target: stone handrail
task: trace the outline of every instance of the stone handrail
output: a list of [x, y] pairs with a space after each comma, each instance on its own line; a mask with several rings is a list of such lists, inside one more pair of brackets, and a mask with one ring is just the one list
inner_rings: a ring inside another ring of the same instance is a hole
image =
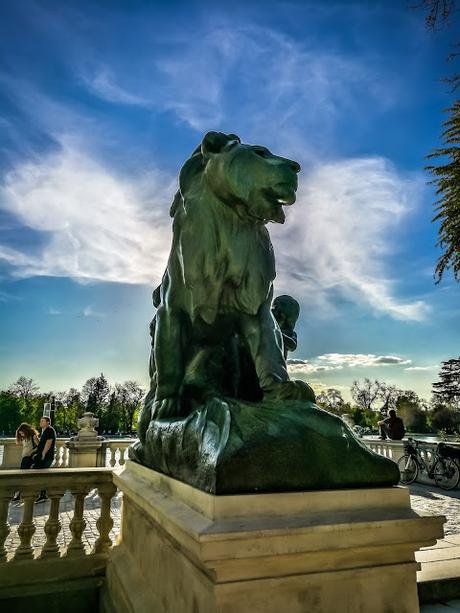
[[[132, 438], [117, 438], [111, 439], [105, 439], [106, 446], [105, 466], [109, 468], [117, 468], [123, 466], [127, 458], [127, 449], [136, 440]], [[20, 466], [22, 449], [21, 445], [17, 445], [14, 438], [0, 438], [0, 470], [16, 469]], [[55, 461], [52, 468], [66, 468], [71, 466], [70, 455], [70, 451], [67, 445], [70, 439], [58, 437], [56, 441], [56, 448]], [[96, 466], [96, 454], [93, 465]]]
[[[0, 575], [3, 564], [10, 565], [22, 560], [36, 561], [51, 558], [88, 556], [92, 554], [106, 554], [113, 544], [109, 536], [113, 523], [110, 506], [112, 498], [116, 492], [112, 471], [104, 468], [89, 468], [85, 469], [53, 469], [33, 471], [9, 470], [0, 471]], [[100, 515], [96, 523], [98, 536], [91, 553], [85, 548], [82, 538], [86, 523], [84, 517], [84, 501], [87, 494], [96, 488], [101, 500]], [[33, 547], [32, 538], [36, 531], [36, 525], [34, 519], [34, 503], [41, 490], [45, 489], [50, 500], [49, 516], [44, 526], [45, 542], [41, 548]], [[5, 542], [10, 532], [8, 521], [8, 513], [12, 498], [19, 490], [22, 502], [22, 518], [17, 530], [20, 542], [13, 551], [5, 549]], [[73, 515], [69, 526], [72, 537], [67, 546], [58, 547], [57, 539], [62, 527], [59, 515], [60, 501], [66, 491], [71, 491], [74, 501]]]

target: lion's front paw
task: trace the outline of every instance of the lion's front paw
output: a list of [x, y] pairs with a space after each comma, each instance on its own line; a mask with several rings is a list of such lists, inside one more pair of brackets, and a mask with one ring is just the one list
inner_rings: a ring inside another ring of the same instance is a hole
[[264, 392], [264, 398], [271, 400], [303, 400], [312, 402], [316, 402], [315, 394], [312, 388], [306, 382], [299, 380], [290, 380], [277, 383]]
[[182, 416], [181, 404], [179, 398], [175, 397], [171, 397], [169, 398], [165, 398], [160, 400], [156, 400], [153, 404], [152, 413], [152, 420], [163, 420], [180, 417]]

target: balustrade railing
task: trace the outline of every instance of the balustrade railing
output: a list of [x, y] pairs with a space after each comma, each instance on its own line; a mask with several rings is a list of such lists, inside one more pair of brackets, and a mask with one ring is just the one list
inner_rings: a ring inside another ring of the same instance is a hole
[[[391, 459], [396, 462], [397, 462], [404, 453], [404, 441], [398, 441], [371, 439], [365, 437], [361, 439], [363, 443], [373, 451]], [[418, 448], [423, 459], [428, 466], [431, 464], [437, 443], [435, 442], [427, 442]], [[433, 480], [428, 477], [428, 475], [421, 471], [416, 479], [420, 482], [432, 484]], [[460, 448], [460, 443], [449, 442], [449, 444]]]
[[[135, 439], [131, 438], [125, 439], [106, 439], [107, 446], [106, 450], [105, 465], [108, 468], [118, 468], [124, 465], [128, 455], [128, 447], [134, 443]], [[0, 470], [16, 469], [20, 466], [22, 450], [22, 445], [17, 445], [14, 438], [0, 438]], [[65, 438], [58, 438], [56, 441], [56, 447], [55, 460], [52, 468], [66, 468], [70, 466], [70, 455], [71, 451], [65, 444], [71, 439]], [[96, 454], [95, 456], [94, 466], [96, 466]]]
[[[92, 554], [106, 554], [112, 545], [110, 534], [114, 523], [111, 513], [111, 501], [116, 491], [112, 478], [112, 471], [104, 468], [68, 469], [30, 470], [0, 470], [0, 575], [2, 563], [11, 564], [21, 560], [33, 561], [52, 558], [88, 556]], [[101, 502], [96, 509], [90, 512], [98, 514], [95, 524], [97, 535], [93, 536], [91, 550], [88, 545], [89, 540], [83, 538], [86, 526], [85, 505], [85, 497], [93, 490], [97, 491]], [[71, 535], [71, 539], [59, 539], [64, 519], [68, 518], [68, 512], [60, 513], [60, 506], [66, 491], [71, 493], [72, 518], [66, 527]], [[11, 527], [7, 521], [13, 496], [19, 490], [22, 506], [13, 510], [20, 515], [17, 527]], [[40, 492], [46, 489], [50, 503], [37, 505], [35, 501]], [[36, 513], [37, 508], [41, 515], [38, 527]], [[17, 533], [17, 538], [11, 538], [12, 531]], [[37, 536], [37, 529], [41, 531], [38, 538], [32, 538]], [[45, 523], [43, 515], [47, 515]]]

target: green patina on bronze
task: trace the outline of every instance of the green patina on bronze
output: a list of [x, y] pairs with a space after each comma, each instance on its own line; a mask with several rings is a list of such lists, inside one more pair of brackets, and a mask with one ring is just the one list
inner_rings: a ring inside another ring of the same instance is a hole
[[313, 391], [306, 382], [289, 380], [285, 359], [287, 351], [297, 347], [294, 326], [299, 314], [299, 304], [290, 296], [281, 296], [272, 303], [275, 266], [272, 244], [266, 227], [267, 222], [285, 223], [284, 207], [295, 203], [299, 165], [294, 161], [274, 155], [264, 147], [242, 144], [236, 135], [210, 132], [182, 168], [177, 192], [170, 210], [173, 220], [173, 242], [165, 274], [153, 297], [157, 312], [151, 325], [152, 347], [150, 362], [151, 386], [139, 419], [139, 442], [131, 450], [131, 458], [206, 491], [222, 494], [390, 485], [398, 482], [399, 474], [396, 464], [371, 452], [360, 443], [342, 420], [317, 408]]

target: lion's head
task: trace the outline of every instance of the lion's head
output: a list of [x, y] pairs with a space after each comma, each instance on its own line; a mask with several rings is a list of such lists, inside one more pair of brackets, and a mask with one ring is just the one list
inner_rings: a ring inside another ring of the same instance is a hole
[[192, 321], [198, 313], [206, 323], [212, 322], [218, 313], [239, 313], [256, 314], [263, 303], [271, 299], [275, 267], [273, 250], [266, 225], [269, 221], [283, 223], [285, 219], [283, 207], [293, 204], [296, 197], [297, 177], [300, 167], [296, 162], [273, 154], [266, 147], [242, 144], [237, 135], [209, 132], [180, 170], [179, 187], [170, 211], [173, 218], [173, 243], [168, 266], [169, 291], [168, 300], [182, 301], [182, 310], [189, 311]]
[[180, 193], [185, 203], [205, 184], [217, 199], [234, 208], [241, 217], [247, 216], [258, 223], [276, 222], [284, 224], [285, 218], [283, 207], [295, 203], [297, 186], [297, 174], [300, 170], [300, 166], [297, 162], [273, 154], [264, 146], [242, 144], [238, 136], [216, 132], [208, 132], [202, 142], [182, 168], [180, 175]]

